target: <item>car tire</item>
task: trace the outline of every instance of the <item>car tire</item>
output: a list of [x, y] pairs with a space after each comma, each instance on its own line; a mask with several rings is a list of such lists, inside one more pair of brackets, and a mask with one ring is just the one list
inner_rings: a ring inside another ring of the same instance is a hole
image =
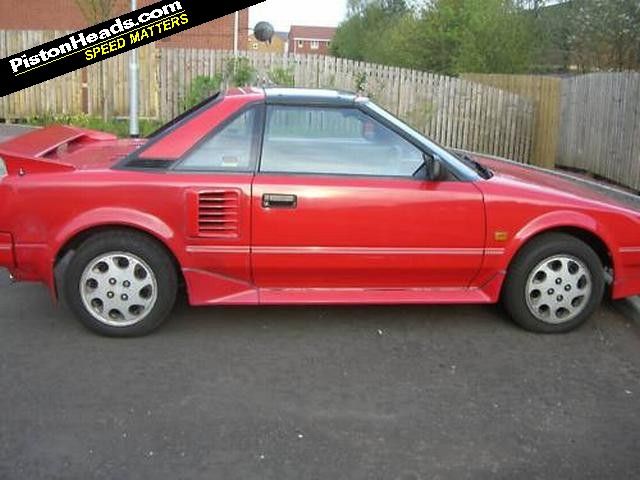
[[175, 302], [177, 291], [177, 273], [173, 262], [166, 250], [160, 243], [141, 233], [122, 230], [115, 230], [92, 236], [81, 244], [69, 262], [64, 274], [63, 289], [66, 303], [82, 324], [91, 330], [102, 335], [116, 337], [142, 336], [154, 331], [169, 315]]
[[561, 333], [570, 331], [580, 326], [591, 316], [602, 300], [605, 288], [604, 270], [600, 259], [590, 246], [575, 237], [560, 233], [548, 233], [535, 238], [523, 247], [509, 267], [502, 294], [502, 301], [507, 311], [515, 322], [527, 330], [538, 333]]

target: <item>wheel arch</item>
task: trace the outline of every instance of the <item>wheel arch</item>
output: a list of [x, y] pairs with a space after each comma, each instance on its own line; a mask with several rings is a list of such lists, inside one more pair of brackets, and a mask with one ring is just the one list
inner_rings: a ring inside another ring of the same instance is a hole
[[58, 298], [59, 286], [63, 280], [66, 267], [72, 255], [85, 241], [94, 236], [115, 231], [124, 231], [133, 232], [143, 235], [159, 244], [167, 254], [173, 263], [180, 285], [184, 285], [184, 279], [179, 259], [171, 247], [167, 238], [158, 232], [143, 226], [136, 224], [128, 223], [106, 222], [102, 223], [89, 225], [74, 231], [66, 237], [63, 242], [60, 242], [53, 259], [53, 292], [56, 298]]
[[505, 269], [507, 276], [511, 266], [521, 251], [533, 240], [547, 234], [554, 233], [562, 233], [573, 237], [587, 244], [596, 254], [602, 263], [606, 275], [608, 270], [611, 276], [607, 283], [612, 283], [617, 261], [616, 256], [616, 251], [613, 247], [610, 238], [605, 229], [593, 218], [577, 212], [555, 212], [552, 218], [541, 218], [521, 230], [514, 238], [515, 242], [506, 250], [507, 258]]
[[563, 233], [576, 238], [582, 241], [586, 244], [591, 247], [600, 259], [604, 268], [609, 268], [613, 269], [613, 257], [610, 248], [604, 240], [594, 232], [578, 227], [569, 226], [565, 227], [558, 227], [547, 230], [540, 233], [531, 238], [530, 240], [541, 235], [549, 233]]

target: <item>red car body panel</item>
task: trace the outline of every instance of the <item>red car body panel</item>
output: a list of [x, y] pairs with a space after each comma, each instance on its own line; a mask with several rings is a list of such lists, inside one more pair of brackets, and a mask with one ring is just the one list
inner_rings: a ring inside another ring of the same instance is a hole
[[[112, 227], [134, 228], [154, 236], [173, 254], [185, 280], [191, 305], [281, 303], [489, 303], [498, 301], [503, 280], [514, 254], [533, 236], [553, 229], [572, 229], [592, 235], [605, 245], [614, 273], [612, 292], [614, 299], [640, 293], [640, 213], [555, 176], [490, 159], [480, 160], [496, 172], [492, 179], [469, 182], [372, 177], [235, 173], [188, 173], [173, 171], [143, 171], [112, 168], [118, 161], [144, 144], [144, 140], [118, 140], [109, 135], [67, 127], [52, 127], [30, 133], [0, 145], [0, 153], [10, 174], [0, 180], [0, 266], [8, 268], [17, 280], [44, 282], [56, 293], [55, 266], [86, 232]], [[246, 105], [264, 101], [262, 90], [236, 90], [145, 147], [139, 157], [147, 160], [179, 158], [213, 129]], [[262, 196], [273, 192], [297, 195], [297, 209], [263, 209]], [[232, 219], [219, 230], [207, 228], [206, 206], [223, 202]]]
[[163, 138], [140, 154], [141, 158], [164, 158], [173, 159], [178, 158], [186, 152], [232, 114], [248, 104], [254, 102], [258, 102], [264, 99], [264, 94], [259, 90], [247, 89], [235, 89], [226, 93], [224, 100], [214, 108], [208, 109], [179, 127], [169, 136]]
[[[478, 157], [483, 163], [498, 173], [491, 179], [478, 183], [484, 194], [488, 231], [507, 228], [512, 240], [507, 244], [504, 257], [500, 263], [508, 263], [527, 240], [540, 233], [554, 229], [576, 229], [591, 233], [606, 245], [614, 273], [612, 298], [621, 298], [638, 294], [640, 285], [640, 251], [638, 247], [640, 239], [640, 213], [616, 202], [593, 190], [550, 174], [491, 159]], [[497, 243], [490, 238], [486, 238], [490, 245]]]
[[[255, 283], [266, 288], [285, 288], [294, 285], [300, 288], [429, 288], [456, 288], [469, 286], [480, 268], [484, 254], [485, 218], [481, 192], [472, 183], [456, 182], [428, 182], [400, 179], [371, 179], [340, 177], [257, 175], [254, 180], [252, 210], [253, 219], [252, 254]], [[286, 192], [297, 196], [298, 204], [296, 210], [262, 209], [261, 196], [274, 192]], [[462, 236], [458, 233], [465, 228], [468, 234]]]
[[14, 253], [14, 246], [13, 240], [11, 234], [7, 233], [0, 233], [0, 264], [8, 268], [12, 268], [15, 266]]

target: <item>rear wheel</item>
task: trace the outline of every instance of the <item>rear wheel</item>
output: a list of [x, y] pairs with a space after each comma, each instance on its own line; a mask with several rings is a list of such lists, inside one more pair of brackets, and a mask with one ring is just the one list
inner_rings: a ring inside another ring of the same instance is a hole
[[98, 333], [110, 336], [137, 336], [149, 333], [155, 329], [166, 319], [174, 304], [177, 290], [177, 276], [172, 260], [162, 246], [147, 236], [133, 232], [114, 231], [92, 237], [83, 243], [72, 258], [66, 270], [64, 285], [65, 298], [71, 309], [85, 326]]
[[585, 243], [569, 235], [557, 233], [550, 233], [536, 238], [524, 247], [513, 262], [509, 269], [503, 292], [503, 302], [511, 317], [521, 326], [531, 331], [543, 333], [557, 333], [570, 331], [584, 323], [592, 314], [600, 303], [604, 292], [605, 283], [602, 263], [594, 251]]

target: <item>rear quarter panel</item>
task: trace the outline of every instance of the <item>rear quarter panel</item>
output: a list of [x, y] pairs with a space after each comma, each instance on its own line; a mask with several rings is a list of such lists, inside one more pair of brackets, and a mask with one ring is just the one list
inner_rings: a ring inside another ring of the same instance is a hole
[[[79, 171], [69, 173], [29, 175], [22, 177], [10, 177], [5, 187], [11, 190], [10, 212], [5, 212], [3, 229], [13, 233], [16, 253], [16, 279], [42, 281], [53, 287], [53, 266], [59, 250], [77, 234], [92, 228], [108, 226], [132, 227], [148, 233], [163, 243], [174, 255], [183, 269], [212, 272], [245, 282], [250, 282], [250, 268], [248, 250], [250, 238], [250, 174], [215, 175], [156, 173], [111, 170], [99, 171]], [[188, 191], [213, 188], [234, 189], [240, 192], [239, 235], [232, 239], [224, 239], [223, 244], [243, 246], [240, 250], [214, 255], [194, 254], [189, 246], [216, 243], [215, 239], [191, 238], [188, 233], [189, 215], [186, 198]]]

